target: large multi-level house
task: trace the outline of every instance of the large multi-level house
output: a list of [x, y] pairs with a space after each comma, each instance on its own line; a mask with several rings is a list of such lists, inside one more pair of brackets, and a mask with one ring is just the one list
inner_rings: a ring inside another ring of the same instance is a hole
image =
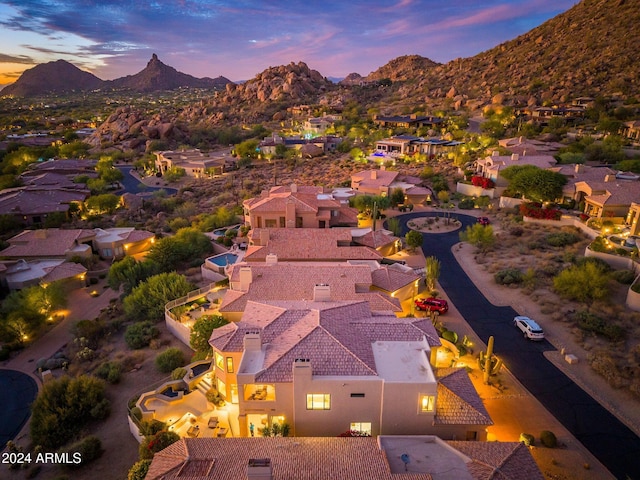
[[464, 369], [434, 369], [437, 349], [441, 344], [436, 331], [430, 320], [422, 318], [398, 318], [391, 314], [373, 314], [367, 301], [336, 302], [327, 297], [325, 285], [317, 285], [316, 298], [307, 300], [247, 302], [241, 320], [214, 330], [209, 342], [213, 349], [215, 369], [215, 386], [227, 401], [237, 405], [239, 436], [250, 436], [250, 426], [288, 423], [294, 436], [335, 436], [349, 430], [371, 435], [436, 435], [445, 439], [486, 440], [486, 428], [493, 423]]
[[392, 191], [397, 188], [401, 189], [405, 195], [405, 203], [420, 204], [431, 200], [432, 196], [432, 192], [429, 188], [418, 186], [422, 182], [420, 178], [405, 176], [399, 176], [398, 172], [386, 170], [383, 165], [378, 169], [370, 169], [354, 173], [351, 177], [351, 188], [356, 191], [363, 194], [386, 196], [390, 195]]
[[401, 156], [409, 156], [417, 154], [423, 154], [432, 157], [439, 153], [445, 148], [459, 146], [461, 142], [456, 141], [432, 138], [425, 138], [408, 135], [399, 135], [380, 140], [375, 142], [374, 160], [376, 155], [384, 155], [384, 158], [390, 157], [393, 158]]
[[248, 199], [243, 202], [245, 222], [255, 228], [327, 228], [337, 226], [357, 226], [357, 211], [336, 198], [322, 187], [308, 186], [299, 186], [292, 184], [288, 186], [278, 186], [262, 192], [261, 196]]
[[435, 128], [439, 127], [443, 122], [443, 118], [432, 116], [420, 116], [416, 114], [412, 114], [408, 116], [387, 116], [375, 115], [373, 118], [373, 122], [381, 127], [404, 128], [423, 128], [421, 127]]

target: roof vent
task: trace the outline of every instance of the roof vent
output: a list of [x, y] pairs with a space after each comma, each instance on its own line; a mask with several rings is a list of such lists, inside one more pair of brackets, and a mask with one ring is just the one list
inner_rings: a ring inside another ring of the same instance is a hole
[[317, 302], [327, 302], [331, 301], [331, 297], [330, 286], [327, 284], [316, 284], [314, 287], [314, 293], [313, 300]]

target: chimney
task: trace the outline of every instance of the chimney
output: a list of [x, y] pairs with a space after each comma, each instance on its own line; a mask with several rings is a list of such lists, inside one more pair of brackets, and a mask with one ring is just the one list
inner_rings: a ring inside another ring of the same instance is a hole
[[372, 180], [376, 180], [377, 178], [377, 171], [373, 169], [371, 171], [371, 178]]
[[277, 254], [268, 254], [266, 257], [265, 261], [267, 265], [274, 265], [278, 263], [278, 259]]
[[270, 234], [269, 229], [260, 229], [260, 245], [265, 247], [268, 243], [270, 238]]
[[299, 376], [305, 376], [308, 380], [312, 380], [312, 365], [310, 359], [302, 358], [296, 358], [293, 363], [293, 375], [299, 379], [302, 378]]
[[615, 175], [609, 174], [610, 175], [606, 175], [604, 179], [605, 182], [615, 182], [616, 180], [616, 179]]
[[386, 171], [386, 167], [385, 165], [381, 165], [380, 168], [381, 171]]
[[514, 153], [514, 154], [511, 155], [511, 160], [513, 161], [517, 161], [519, 159], [519, 155]]
[[518, 143], [521, 143], [519, 144], [523, 143], [523, 138], [525, 137], [521, 136], [520, 136], [518, 140]]
[[47, 237], [47, 230], [45, 229], [39, 229], [34, 232], [34, 237], [37, 239], [46, 239]]
[[316, 284], [314, 287], [313, 301], [320, 302], [327, 302], [331, 301], [330, 285], [326, 284]]
[[272, 472], [271, 461], [269, 458], [265, 458], [253, 459], [250, 458], [248, 461], [247, 472], [247, 480], [273, 480], [273, 476]]
[[240, 291], [247, 292], [252, 281], [252, 271], [250, 266], [242, 266], [239, 271], [239, 275]]
[[290, 189], [291, 193], [297, 193], [297, 185], [294, 183], [293, 183], [290, 185]]
[[260, 351], [262, 346], [261, 336], [261, 332], [258, 328], [257, 330], [249, 331], [245, 332], [243, 343], [244, 349], [246, 351]]
[[496, 157], [499, 156], [499, 151], [497, 150], [493, 150], [491, 155], [492, 157]]
[[584, 165], [582, 164], [576, 164], [575, 167], [575, 173], [584, 173]]

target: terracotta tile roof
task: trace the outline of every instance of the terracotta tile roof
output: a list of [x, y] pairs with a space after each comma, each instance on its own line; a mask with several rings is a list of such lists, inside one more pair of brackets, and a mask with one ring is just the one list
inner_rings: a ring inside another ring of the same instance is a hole
[[88, 191], [82, 190], [76, 190], [56, 189], [49, 187], [26, 186], [13, 189], [6, 189], [0, 193], [0, 214], [7, 214], [14, 215], [18, 214], [29, 215], [34, 215], [57, 212], [68, 212], [69, 204], [73, 202], [84, 202], [89, 195]]
[[358, 189], [365, 188], [372, 188], [387, 187], [395, 180], [398, 175], [398, 171], [391, 171], [374, 169], [372, 170], [366, 170], [352, 174], [351, 178], [353, 183], [356, 184]]
[[77, 246], [79, 243], [93, 239], [96, 236], [94, 230], [80, 229], [62, 229], [54, 228], [52, 229], [26, 230], [8, 240], [10, 246], [0, 252], [0, 256], [16, 258], [42, 257], [46, 256], [57, 257], [63, 256], [70, 250]]
[[261, 371], [255, 378], [263, 382], [293, 382], [291, 366], [298, 357], [311, 359], [315, 375], [378, 375], [372, 344], [378, 341], [422, 341], [425, 336], [430, 346], [437, 334], [433, 325], [428, 328], [413, 319], [400, 319], [392, 315], [373, 316], [367, 302], [304, 302], [290, 301], [264, 303], [252, 302], [248, 304], [241, 321], [215, 330], [210, 340], [212, 346], [222, 352], [238, 352], [243, 350], [243, 338], [246, 332], [261, 329], [265, 353]]
[[387, 245], [394, 242], [400, 239], [392, 234], [392, 233], [385, 230], [376, 230], [375, 232], [371, 231], [363, 235], [359, 236], [354, 236], [353, 239], [354, 243], [372, 248], [376, 248]]
[[[334, 263], [312, 262], [299, 263], [291, 262], [279, 262], [272, 265], [257, 263], [251, 263], [252, 280], [248, 292], [244, 293], [231, 289], [226, 292], [220, 305], [220, 312], [243, 312], [248, 301], [307, 300], [313, 300], [315, 286], [319, 284], [325, 284], [330, 286], [332, 300], [339, 301], [346, 301], [366, 299], [372, 302], [372, 307], [376, 308], [385, 307], [381, 311], [397, 311], [398, 304], [391, 299], [387, 300], [378, 293], [373, 293], [368, 290], [372, 283], [370, 266], [366, 265], [353, 265], [346, 263]], [[242, 263], [233, 265], [230, 277], [232, 283], [238, 283], [240, 268], [247, 264]]]
[[41, 279], [45, 282], [53, 282], [53, 281], [65, 279], [79, 275], [88, 271], [83, 265], [77, 263], [69, 262], [65, 262], [61, 264], [50, 269], [46, 275]]
[[[425, 473], [392, 474], [384, 454], [374, 438], [323, 438], [292, 437], [256, 438], [215, 438], [181, 439], [155, 455], [146, 477], [147, 480], [169, 480], [173, 479], [196, 480], [212, 479], [219, 480], [246, 480], [249, 459], [270, 458], [274, 479], [283, 480], [318, 480], [337, 479], [360, 480], [391, 480], [397, 478], [404, 480], [432, 480], [431, 474]], [[207, 461], [211, 461], [211, 468], [206, 476], [188, 476], [189, 472], [202, 473]], [[193, 467], [188, 464], [198, 462]]]
[[589, 182], [589, 186], [591, 187], [593, 192], [603, 192], [587, 196], [585, 199], [603, 205], [630, 205], [631, 203], [640, 201], [640, 182], [629, 180], [619, 180], [612, 182]]
[[470, 379], [465, 369], [446, 368], [435, 371], [438, 378], [435, 424], [440, 425], [492, 425], [493, 423]]
[[528, 448], [520, 442], [488, 442], [446, 441], [449, 445], [473, 460], [467, 467], [475, 480], [518, 480], [522, 479], [533, 480], [541, 480], [545, 478], [538, 467]]
[[318, 203], [317, 199], [314, 195], [286, 192], [282, 193], [271, 194], [266, 198], [259, 198], [250, 204], [250, 210], [253, 212], [280, 212], [285, 211], [287, 204], [291, 202], [295, 203], [297, 212], [304, 213], [316, 213], [318, 210]]
[[372, 281], [374, 286], [389, 292], [393, 292], [414, 282], [421, 278], [413, 273], [404, 272], [384, 266], [372, 272]]
[[268, 231], [268, 240], [266, 245], [250, 247], [244, 257], [246, 261], [264, 261], [269, 253], [277, 255], [279, 261], [334, 261], [355, 259], [360, 260], [381, 260], [382, 256], [374, 250], [363, 246], [351, 246], [351, 230], [347, 228], [337, 228], [327, 229], [305, 228], [289, 229], [285, 228], [269, 229], [252, 229], [251, 236], [258, 243], [263, 231]]

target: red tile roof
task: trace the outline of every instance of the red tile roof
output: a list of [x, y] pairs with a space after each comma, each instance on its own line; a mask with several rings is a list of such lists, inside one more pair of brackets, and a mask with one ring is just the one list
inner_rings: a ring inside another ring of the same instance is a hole
[[446, 368], [437, 370], [438, 384], [435, 423], [437, 425], [492, 425], [493, 423], [484, 405], [478, 395], [465, 369], [461, 368]]
[[[431, 474], [425, 473], [392, 474], [384, 454], [374, 438], [317, 438], [297, 437], [257, 438], [219, 438], [181, 439], [155, 455], [146, 477], [147, 480], [168, 480], [173, 479], [196, 480], [212, 479], [219, 480], [246, 480], [249, 459], [269, 458], [272, 466], [273, 478], [279, 480], [326, 480], [330, 479], [359, 480], [391, 480], [398, 478], [405, 480], [432, 480]], [[198, 475], [210, 466], [207, 476]]]
[[79, 244], [94, 238], [95, 234], [94, 230], [82, 229], [67, 229], [51, 228], [53, 229], [26, 230], [8, 240], [10, 246], [0, 252], [0, 256], [16, 258], [42, 257], [46, 256], [57, 257], [64, 256], [67, 252]]

